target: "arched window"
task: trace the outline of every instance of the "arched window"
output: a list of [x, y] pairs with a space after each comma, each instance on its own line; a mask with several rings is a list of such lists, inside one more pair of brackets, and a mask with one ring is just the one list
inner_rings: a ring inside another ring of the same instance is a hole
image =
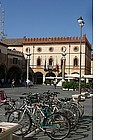
[[40, 66], [41, 64], [41, 59], [39, 57], [37, 60], [37, 66]]
[[78, 58], [76, 56], [74, 59], [74, 66], [78, 66]]
[[53, 65], [53, 58], [49, 58], [49, 65]]

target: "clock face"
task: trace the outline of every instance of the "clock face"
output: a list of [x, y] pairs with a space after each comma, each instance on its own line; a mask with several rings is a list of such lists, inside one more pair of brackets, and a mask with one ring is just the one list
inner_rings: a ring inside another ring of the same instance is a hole
[[63, 53], [64, 52], [66, 51], [66, 47], [64, 45], [62, 48]]

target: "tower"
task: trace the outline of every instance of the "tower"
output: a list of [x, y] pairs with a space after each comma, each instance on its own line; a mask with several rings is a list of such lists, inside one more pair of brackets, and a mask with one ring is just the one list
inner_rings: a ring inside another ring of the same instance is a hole
[[6, 38], [6, 34], [4, 32], [4, 8], [3, 10], [2, 6], [0, 1], [0, 40], [2, 40]]

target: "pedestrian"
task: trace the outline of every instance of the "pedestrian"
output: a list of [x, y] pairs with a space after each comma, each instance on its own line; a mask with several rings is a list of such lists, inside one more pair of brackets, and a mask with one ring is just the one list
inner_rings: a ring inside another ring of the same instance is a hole
[[30, 80], [28, 79], [27, 78], [26, 83], [27, 87], [30, 88]]
[[11, 87], [14, 88], [15, 86], [15, 80], [13, 78], [12, 81]]
[[54, 86], [56, 90], [56, 80], [54, 78]]

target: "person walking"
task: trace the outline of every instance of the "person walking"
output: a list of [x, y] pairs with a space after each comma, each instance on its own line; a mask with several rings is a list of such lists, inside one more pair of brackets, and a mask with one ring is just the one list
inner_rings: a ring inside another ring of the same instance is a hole
[[30, 82], [32, 82], [28, 79], [26, 80], [26, 84], [27, 86], [25, 87], [30, 88]]
[[14, 88], [15, 86], [15, 81], [16, 80], [12, 79], [11, 87]]
[[54, 78], [54, 86], [56, 90], [56, 80]]

